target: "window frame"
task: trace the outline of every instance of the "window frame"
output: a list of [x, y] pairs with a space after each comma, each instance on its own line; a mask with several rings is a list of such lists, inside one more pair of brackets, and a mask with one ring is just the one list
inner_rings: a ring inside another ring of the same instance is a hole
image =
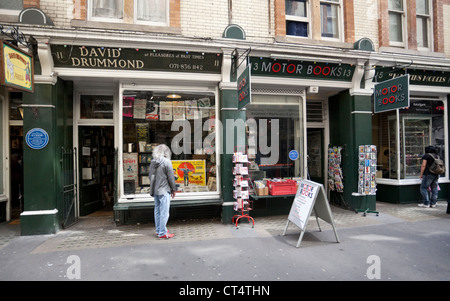
[[[417, 9], [416, 10], [416, 31], [417, 49], [423, 51], [432, 51], [433, 45], [433, 35], [434, 37], [432, 25], [433, 23], [433, 6], [431, 5], [431, 1], [427, 0], [428, 10], [428, 14], [425, 14], [417, 13]], [[426, 32], [428, 36], [427, 46], [419, 46], [419, 35], [417, 30], [418, 28], [417, 24], [419, 19], [425, 19], [426, 21]], [[416, 8], [417, 8], [417, 0], [416, 1]]]
[[[395, 176], [391, 178], [381, 177], [377, 176], [376, 180], [378, 184], [391, 185], [413, 185], [420, 184], [420, 180], [418, 176], [414, 177], [408, 177], [402, 176], [402, 169], [400, 165], [405, 162], [404, 145], [402, 138], [404, 136], [403, 121], [403, 117], [411, 117], [414, 119], [422, 118], [424, 115], [409, 116], [401, 114], [400, 110], [395, 110], [395, 113], [387, 118], [392, 121], [395, 128], [395, 137], [391, 137], [396, 141], [393, 141], [394, 145], [396, 169]], [[443, 96], [429, 98], [419, 93], [410, 96], [410, 100], [427, 101], [441, 101], [444, 107], [443, 110], [444, 146], [445, 153], [443, 158], [446, 169], [445, 175], [440, 175], [439, 182], [443, 181], [447, 182], [450, 178], [450, 173], [448, 172], [449, 162], [448, 163], [450, 157], [448, 151], [447, 151], [449, 143], [448, 120], [447, 108], [448, 104], [447, 97]], [[378, 151], [381, 152], [382, 148], [377, 141], [373, 141], [373, 144], [377, 145]], [[424, 116], [431, 119], [434, 117], [430, 115], [430, 117]], [[381, 113], [386, 115], [387, 112]], [[401, 154], [403, 151], [403, 157]]]
[[[124, 140], [123, 133], [123, 97], [126, 91], [148, 91], [159, 92], [188, 93], [205, 93], [214, 95], [215, 100], [214, 111], [215, 115], [214, 124], [216, 134], [215, 147], [216, 177], [216, 191], [200, 192], [187, 192], [177, 194], [177, 200], [184, 201], [200, 200], [219, 199], [222, 193], [220, 168], [221, 168], [220, 158], [222, 146], [221, 142], [222, 136], [218, 115], [219, 111], [218, 94], [218, 90], [207, 86], [203, 87], [194, 87], [180, 86], [164, 85], [160, 86], [148, 85], [136, 85], [130, 86], [126, 84], [122, 84], [119, 92], [118, 111], [117, 115], [118, 123], [117, 134], [118, 144], [122, 145]], [[154, 202], [154, 198], [147, 194], [141, 193], [125, 194], [124, 187], [123, 156], [124, 152], [122, 147], [118, 147], [118, 185], [119, 189], [118, 198], [118, 203], [137, 202]], [[169, 143], [168, 147], [172, 147]], [[172, 156], [171, 160], [174, 160]]]
[[166, 8], [165, 15], [166, 21], [164, 22], [158, 22], [148, 21], [138, 20], [137, 17], [137, 6], [138, 8], [137, 1], [139, 0], [134, 0], [133, 20], [134, 24], [144, 25], [157, 26], [169, 26], [170, 24], [170, 1], [168, 0], [164, 0], [166, 3]]
[[88, 0], [87, 5], [87, 19], [90, 21], [106, 22], [115, 23], [125, 23], [124, 20], [124, 16], [125, 0], [122, 0], [123, 7], [122, 10], [122, 19], [115, 18], [97, 17], [93, 16], [93, 10], [92, 12], [93, 5], [92, 0]]
[[[285, 19], [286, 23], [289, 21], [293, 22], [302, 23], [306, 23], [307, 25], [307, 36], [288, 35], [287, 32], [287, 27], [286, 30], [286, 36], [292, 37], [303, 38], [311, 38], [312, 34], [311, 33], [311, 7], [310, 9], [311, 0], [305, 0], [306, 6], [305, 4], [306, 10], [306, 17], [302, 17], [294, 15], [289, 15], [285, 13]], [[286, 7], [285, 10], [286, 12]]]
[[[401, 0], [402, 6], [402, 10], [394, 9], [389, 8], [389, 4], [390, 0], [388, 0], [388, 12], [389, 34], [389, 44], [390, 46], [399, 47], [406, 47], [407, 43], [407, 30], [406, 23], [407, 15], [406, 4], [405, 0]], [[400, 42], [396, 41], [392, 41], [390, 35], [391, 30], [390, 17], [391, 13], [394, 14], [400, 15], [401, 23], [401, 28], [402, 32], [401, 33], [402, 41]]]
[[[341, 0], [320, 0], [320, 13], [318, 17], [320, 18], [320, 35], [321, 39], [325, 40], [336, 41], [343, 41], [344, 39], [344, 34], [343, 30], [344, 26], [343, 21], [343, 1]], [[336, 31], [338, 35], [338, 37], [328, 37], [323, 35], [323, 28], [322, 23], [323, 19], [322, 14], [322, 4], [329, 4], [337, 7], [337, 27]]]

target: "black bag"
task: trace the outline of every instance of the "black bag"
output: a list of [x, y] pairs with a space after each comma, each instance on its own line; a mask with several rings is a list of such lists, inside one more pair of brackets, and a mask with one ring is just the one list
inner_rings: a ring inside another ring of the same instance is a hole
[[437, 155], [431, 154], [430, 152], [430, 155], [434, 158], [434, 162], [430, 165], [429, 170], [432, 173], [437, 175], [441, 175], [445, 173], [445, 169], [443, 160]]

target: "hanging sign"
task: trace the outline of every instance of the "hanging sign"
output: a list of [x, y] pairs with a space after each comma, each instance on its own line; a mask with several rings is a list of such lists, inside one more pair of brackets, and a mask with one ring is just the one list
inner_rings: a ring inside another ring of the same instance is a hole
[[324, 188], [322, 184], [307, 180], [300, 180], [297, 191], [289, 214], [288, 219], [283, 235], [285, 235], [287, 231], [290, 221], [301, 229], [301, 233], [298, 241], [296, 247], [300, 246], [310, 216], [313, 209], [315, 213], [316, 219], [320, 229], [318, 218], [320, 218], [332, 225], [337, 242], [339, 242], [331, 211]]
[[25, 140], [28, 146], [33, 149], [37, 150], [42, 149], [47, 145], [49, 141], [49, 137], [48, 133], [44, 130], [40, 128], [34, 128], [30, 130], [29, 130], [27, 134], [26, 135]]
[[26, 53], [15, 46], [5, 41], [1, 41], [0, 54], [1, 61], [0, 66], [0, 84], [14, 88], [26, 92], [34, 92], [34, 69], [33, 56]]
[[251, 76], [250, 65], [248, 65], [239, 77], [237, 82], [238, 88], [238, 109], [240, 110], [246, 106], [251, 102]]
[[409, 74], [403, 76], [397, 77], [393, 79], [384, 81], [374, 86], [374, 112], [376, 113], [388, 111], [402, 108], [409, 107], [410, 103], [409, 96]]

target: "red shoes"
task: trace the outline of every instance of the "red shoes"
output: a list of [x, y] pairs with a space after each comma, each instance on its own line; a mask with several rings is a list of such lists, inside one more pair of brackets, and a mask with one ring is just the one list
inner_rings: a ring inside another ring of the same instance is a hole
[[165, 235], [161, 236], [160, 236], [157, 238], [164, 239], [168, 239], [173, 237], [174, 235], [174, 234], [167, 232]]

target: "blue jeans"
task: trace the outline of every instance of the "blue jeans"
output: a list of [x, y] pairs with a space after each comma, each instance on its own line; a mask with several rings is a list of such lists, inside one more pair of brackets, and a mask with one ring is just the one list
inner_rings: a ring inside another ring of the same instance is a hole
[[420, 193], [421, 193], [424, 205], [429, 205], [430, 201], [428, 187], [431, 187], [431, 205], [435, 205], [437, 201], [438, 195], [438, 182], [439, 176], [437, 175], [430, 174], [428, 175], [423, 175], [422, 180], [420, 187]]
[[171, 200], [170, 193], [168, 192], [162, 195], [154, 195], [154, 200], [155, 204], [154, 211], [154, 216], [156, 229], [156, 233], [159, 237], [164, 235], [168, 233], [166, 226], [169, 218], [170, 198]]

